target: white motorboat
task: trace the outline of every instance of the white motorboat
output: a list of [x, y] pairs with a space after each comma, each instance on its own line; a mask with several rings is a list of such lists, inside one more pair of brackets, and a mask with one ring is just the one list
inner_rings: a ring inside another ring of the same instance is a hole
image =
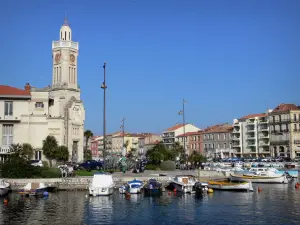
[[224, 180], [220, 180], [210, 181], [208, 183], [208, 187], [216, 190], [233, 191], [253, 191], [253, 188], [251, 180], [250, 182], [245, 181], [243, 182], [231, 182], [231, 181], [227, 179], [226, 180], [222, 179]]
[[127, 192], [131, 194], [136, 194], [141, 193], [141, 191], [143, 187], [143, 182], [135, 179], [131, 181], [130, 181], [126, 184], [120, 187], [119, 189], [119, 193], [124, 194]]
[[27, 183], [23, 188], [19, 190], [19, 194], [29, 196], [36, 196], [43, 195], [48, 190], [48, 186], [44, 183]]
[[275, 168], [269, 167], [253, 167], [247, 170], [242, 171], [236, 171], [237, 174], [241, 174], [242, 173], [247, 175], [250, 174], [260, 175], [262, 173], [269, 173], [274, 174], [274, 173], [278, 175], [278, 176], [281, 175], [286, 174], [291, 177], [296, 178], [298, 178], [298, 171], [296, 170], [279, 170]]
[[6, 183], [3, 179], [0, 179], [0, 196], [6, 195], [9, 191], [10, 189], [10, 185], [7, 181]]
[[171, 180], [170, 184], [173, 185], [174, 189], [179, 192], [188, 193], [193, 193], [195, 192], [193, 188], [196, 182], [196, 180], [194, 176], [190, 175], [178, 175], [173, 179]]
[[230, 180], [234, 182], [234, 181], [243, 182], [245, 181], [255, 183], [288, 183], [288, 181], [287, 174], [276, 174], [275, 172], [269, 171], [267, 172], [262, 172], [258, 174], [249, 174], [251, 173], [245, 174], [238, 174], [230, 175]]
[[101, 173], [95, 173], [93, 177], [93, 179], [90, 185], [89, 186], [89, 195], [96, 196], [107, 196], [112, 194], [114, 189], [114, 184], [113, 179], [111, 174]]

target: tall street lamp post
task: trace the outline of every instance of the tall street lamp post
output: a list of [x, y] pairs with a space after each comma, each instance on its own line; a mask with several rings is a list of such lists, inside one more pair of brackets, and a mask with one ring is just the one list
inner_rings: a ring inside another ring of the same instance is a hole
[[184, 98], [182, 101], [182, 110], [180, 110], [178, 114], [181, 115], [182, 115], [183, 125], [183, 131], [184, 135], [183, 140], [184, 140], [183, 142], [185, 154], [187, 154], [186, 149], [186, 139], [185, 135], [186, 137], [185, 126], [185, 103], [187, 103], [187, 100], [186, 102]]
[[124, 151], [125, 145], [125, 118], [124, 118], [121, 120], [122, 124], [120, 128], [122, 128], [122, 137], [123, 135], [122, 143], [123, 141], [122, 146], [121, 150], [123, 151], [122, 154], [124, 157], [126, 155], [126, 151]]
[[103, 104], [103, 156], [104, 166], [105, 168], [105, 163], [106, 147], [106, 88], [107, 90], [106, 81], [106, 64], [105, 62], [103, 66], [104, 72], [104, 80], [102, 85], [101, 86], [101, 87], [104, 91], [104, 96], [103, 94], [104, 99]]

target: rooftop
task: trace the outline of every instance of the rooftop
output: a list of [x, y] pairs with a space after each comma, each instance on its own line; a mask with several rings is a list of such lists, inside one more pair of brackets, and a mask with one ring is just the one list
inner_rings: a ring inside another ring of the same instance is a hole
[[251, 114], [240, 118], [239, 120], [247, 119], [251, 118], [260, 117], [264, 117], [268, 115], [264, 113], [260, 113], [262, 114]]
[[219, 125], [215, 125], [207, 128], [203, 130], [203, 133], [222, 133], [231, 132], [233, 128], [233, 126], [226, 124], [217, 124]]
[[300, 106], [298, 106], [294, 104], [287, 104], [283, 103], [279, 105], [271, 112], [273, 113], [280, 112], [284, 112], [292, 110], [299, 110], [300, 108]]
[[202, 133], [204, 131], [200, 131], [200, 130], [196, 132], [188, 132], [184, 134], [179, 135], [176, 137], [186, 137], [194, 135], [197, 135], [198, 133], [198, 135]]
[[11, 96], [30, 96], [30, 91], [26, 90], [20, 89], [13, 87], [5, 85], [0, 85], [0, 95]]

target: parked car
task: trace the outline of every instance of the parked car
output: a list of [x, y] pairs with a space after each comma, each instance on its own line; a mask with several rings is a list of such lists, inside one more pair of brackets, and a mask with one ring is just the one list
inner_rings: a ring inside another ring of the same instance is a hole
[[82, 168], [88, 170], [98, 170], [102, 168], [103, 166], [102, 162], [100, 161], [92, 160], [88, 160], [78, 165], [78, 168]]
[[41, 160], [31, 160], [31, 164], [32, 166], [36, 166], [43, 167], [43, 164]]

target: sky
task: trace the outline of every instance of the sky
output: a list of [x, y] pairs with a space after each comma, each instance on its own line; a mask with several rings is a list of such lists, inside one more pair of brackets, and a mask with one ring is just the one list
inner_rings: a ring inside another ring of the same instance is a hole
[[107, 62], [107, 132], [119, 131], [122, 118], [126, 117], [125, 130], [132, 132], [151, 132], [158, 133], [182, 121], [182, 117], [178, 114], [182, 107], [182, 98], [186, 99], [185, 110], [186, 122], [194, 124], [200, 128], [219, 123], [232, 123], [233, 119], [253, 113], [261, 113], [276, 107], [279, 103], [291, 103], [300, 104], [299, 94], [300, 72], [300, 0], [188, 0], [101, 0], [69, 1], [11, 0], [1, 2], [0, 13], [0, 25], [1, 29], [0, 42], [0, 84], [23, 88], [26, 82], [36, 87], [44, 87], [51, 84], [52, 70], [52, 41], [59, 39], [59, 31], [66, 13], [72, 29], [72, 39], [79, 42], [78, 79], [86, 112], [85, 129], [91, 129], [95, 135], [103, 132], [103, 91], [100, 87], [103, 80], [103, 63]]

